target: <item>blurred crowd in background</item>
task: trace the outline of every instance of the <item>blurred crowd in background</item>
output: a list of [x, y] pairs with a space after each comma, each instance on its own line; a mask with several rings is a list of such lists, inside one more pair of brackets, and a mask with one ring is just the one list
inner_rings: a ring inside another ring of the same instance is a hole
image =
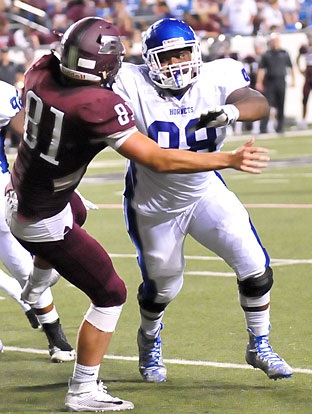
[[[206, 42], [202, 48], [203, 60], [207, 61], [223, 57], [231, 57], [243, 61], [254, 83], [260, 58], [269, 44], [267, 37], [272, 33], [295, 33], [307, 30], [312, 23], [312, 0], [29, 0], [25, 1], [13, 0], [0, 0], [0, 80], [4, 80], [21, 88], [23, 84], [23, 72], [33, 60], [37, 50], [51, 47], [59, 41], [59, 36], [75, 21], [88, 16], [99, 16], [113, 22], [119, 29], [126, 48], [125, 61], [139, 64], [143, 63], [141, 55], [141, 42], [142, 34], [153, 22], [166, 17], [181, 18], [193, 28], [198, 36]], [[254, 36], [254, 53], [246, 55], [231, 52], [231, 38], [238, 36]], [[12, 59], [12, 52], [19, 52], [18, 59]], [[15, 145], [13, 136], [11, 145]]]
[[58, 40], [57, 32], [63, 33], [70, 24], [84, 17], [91, 16], [100, 16], [115, 23], [119, 28], [127, 47], [127, 57], [135, 61], [141, 62], [141, 35], [148, 26], [157, 20], [166, 17], [172, 17], [181, 18], [192, 27], [200, 38], [207, 38], [216, 39], [222, 34], [229, 37], [235, 35], [264, 35], [274, 31], [284, 32], [301, 30], [311, 24], [312, 18], [312, 0], [174, 0], [29, 0], [25, 1], [7, 0], [0, 0], [0, 48], [11, 47], [20, 47], [31, 55], [29, 50], [50, 44]]

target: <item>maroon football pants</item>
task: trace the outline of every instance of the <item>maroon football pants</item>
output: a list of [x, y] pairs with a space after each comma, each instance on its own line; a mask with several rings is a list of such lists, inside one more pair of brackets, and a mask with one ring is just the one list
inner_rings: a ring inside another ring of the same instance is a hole
[[118, 306], [124, 303], [126, 299], [126, 288], [124, 283], [121, 278], [117, 275], [111, 260], [104, 248], [84, 230], [80, 227], [84, 222], [86, 218], [86, 210], [79, 196], [74, 193], [71, 203], [74, 219], [74, 224], [72, 229], [68, 229], [63, 240], [48, 242], [38, 242], [34, 243], [18, 239], [21, 244], [29, 251], [45, 260], [67, 280], [85, 293], [92, 301], [95, 306], [104, 307]]

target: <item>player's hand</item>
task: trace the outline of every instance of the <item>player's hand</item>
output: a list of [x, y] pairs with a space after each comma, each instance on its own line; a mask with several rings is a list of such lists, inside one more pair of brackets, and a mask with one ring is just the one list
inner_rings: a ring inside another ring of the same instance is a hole
[[197, 122], [189, 128], [189, 132], [193, 132], [196, 130], [203, 128], [207, 128], [214, 127], [214, 128], [221, 127], [225, 127], [234, 123], [238, 119], [239, 115], [239, 110], [233, 105], [228, 104], [228, 105], [217, 106], [209, 108], [207, 112], [201, 114]]
[[266, 168], [270, 159], [268, 155], [262, 155], [269, 152], [268, 148], [260, 147], [253, 147], [254, 141], [255, 143], [255, 138], [252, 138], [246, 143], [232, 152], [230, 156], [233, 156], [233, 162], [231, 166], [232, 168], [246, 172], [257, 174], [261, 173], [261, 169]]

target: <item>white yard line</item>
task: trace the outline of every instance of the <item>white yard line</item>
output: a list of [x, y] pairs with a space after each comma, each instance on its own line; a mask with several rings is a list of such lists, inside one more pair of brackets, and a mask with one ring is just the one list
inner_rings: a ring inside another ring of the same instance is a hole
[[274, 204], [264, 203], [262, 204], [245, 204], [243, 205], [247, 208], [312, 208], [312, 204]]
[[[249, 365], [245, 364], [222, 363], [216, 362], [196, 360], [172, 359], [164, 359], [165, 364], [187, 365], [190, 366], [204, 366], [220, 368], [241, 369], [255, 369]], [[46, 350], [44, 350], [29, 348], [22, 348], [10, 346], [4, 346], [4, 352], [20, 352], [27, 353], [48, 355], [50, 353]], [[138, 357], [134, 356], [133, 357], [112, 355], [106, 355], [105, 359], [117, 360], [132, 361], [138, 362]], [[310, 369], [295, 368], [294, 371], [296, 373], [301, 373], [310, 375], [312, 374], [312, 370]]]
[[[283, 259], [271, 258], [270, 261], [272, 266], [281, 266], [299, 264], [312, 264], [312, 259]], [[189, 260], [210, 261], [224, 261], [220, 257], [202, 256], [185, 255], [185, 259]], [[131, 258], [136, 259], [138, 255], [134, 254], [123, 254], [109, 253], [109, 255], [113, 258]], [[229, 275], [228, 271], [224, 274]]]
[[[312, 208], [312, 204], [289, 204], [269, 203], [254, 203], [250, 204], [251, 203], [243, 205], [247, 208]], [[97, 204], [97, 205], [101, 210], [101, 208], [106, 209], [121, 209], [123, 208], [122, 204]]]

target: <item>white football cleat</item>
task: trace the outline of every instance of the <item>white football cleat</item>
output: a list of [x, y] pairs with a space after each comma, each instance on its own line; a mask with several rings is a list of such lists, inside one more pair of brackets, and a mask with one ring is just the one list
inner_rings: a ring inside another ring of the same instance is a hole
[[76, 355], [75, 351], [68, 341], [62, 328], [59, 318], [55, 322], [51, 323], [46, 323], [41, 326], [46, 335], [49, 343], [49, 353], [51, 357], [51, 362], [65, 362], [74, 360]]
[[137, 341], [139, 350], [139, 371], [144, 381], [149, 382], [162, 382], [166, 381], [167, 374], [167, 370], [165, 365], [163, 361], [161, 345], [162, 343], [160, 336], [160, 332], [163, 328], [163, 324], [161, 324], [160, 329], [156, 338], [152, 339], [148, 339], [144, 334], [141, 328], [139, 328], [137, 337]]
[[246, 356], [246, 362], [251, 365], [255, 368], [258, 368], [265, 372], [270, 379], [275, 379], [290, 378], [293, 374], [293, 370], [284, 359], [281, 358], [278, 354], [274, 352], [269, 342], [268, 335], [256, 336], [253, 331], [252, 328], [248, 328], [249, 336], [249, 344], [247, 345]]
[[49, 353], [51, 357], [51, 362], [59, 363], [72, 361], [75, 360], [76, 354], [75, 350], [74, 349], [70, 350], [62, 350], [59, 348], [55, 346], [51, 347], [49, 347]]
[[121, 411], [133, 409], [134, 407], [133, 402], [122, 400], [117, 397], [113, 397], [107, 393], [107, 390], [102, 381], [94, 381], [86, 383], [74, 383], [72, 379], [70, 379], [68, 392], [65, 399], [65, 405], [70, 412], [79, 412], [90, 411], [94, 412], [115, 411]]

